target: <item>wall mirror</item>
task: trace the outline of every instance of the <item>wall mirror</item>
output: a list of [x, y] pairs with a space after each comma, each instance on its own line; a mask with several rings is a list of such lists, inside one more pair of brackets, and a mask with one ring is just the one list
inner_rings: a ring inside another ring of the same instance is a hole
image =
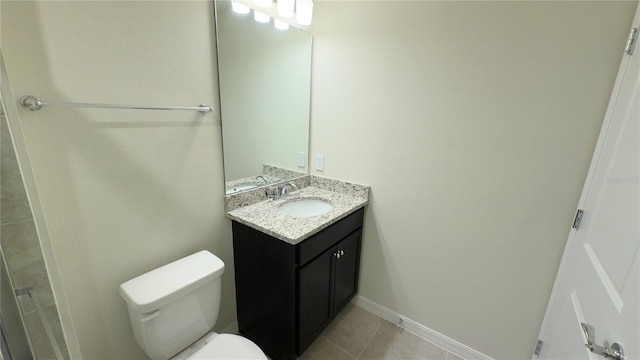
[[275, 29], [272, 18], [268, 24], [254, 21], [253, 12], [243, 14], [233, 13], [230, 0], [215, 0], [218, 65], [226, 194], [230, 194], [270, 183], [308, 174], [309, 125], [312, 43], [311, 34], [292, 27], [286, 30]]

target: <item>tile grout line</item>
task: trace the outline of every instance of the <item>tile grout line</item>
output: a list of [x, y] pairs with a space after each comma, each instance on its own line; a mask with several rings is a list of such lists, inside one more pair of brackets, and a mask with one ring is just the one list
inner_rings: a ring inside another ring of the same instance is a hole
[[380, 330], [385, 321], [383, 318], [378, 327], [369, 340], [365, 345], [356, 358], [356, 360], [360, 359], [360, 358], [372, 341]]
[[[439, 348], [445, 352], [445, 360], [454, 356], [463, 360], [478, 358], [484, 360], [495, 360], [477, 351], [444, 336], [415, 322], [415, 321], [408, 319], [361, 296], [359, 296], [354, 304], [392, 324], [396, 326], [396, 323], [390, 319], [400, 320], [404, 319], [406, 324], [411, 326], [407, 326], [403, 329], [432, 345]], [[458, 352], [448, 350], [451, 346], [456, 350], [471, 353], [475, 353], [468, 357], [461, 356]]]
[[341, 347], [337, 344], [333, 342], [328, 338], [323, 335], [320, 335], [320, 338], [321, 337], [332, 345], [334, 346], [355, 360], [357, 360], [357, 358], [352, 355], [347, 351]]
[[9, 222], [0, 223], [0, 226], [5, 225], [11, 225], [23, 222], [28, 222], [26, 221], [34, 220], [33, 216], [28, 218], [18, 220], [8, 221]]

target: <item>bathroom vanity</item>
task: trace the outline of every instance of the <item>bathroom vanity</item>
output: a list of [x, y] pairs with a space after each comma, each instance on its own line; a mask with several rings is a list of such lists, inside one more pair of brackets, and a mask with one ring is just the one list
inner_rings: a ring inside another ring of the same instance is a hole
[[[330, 194], [322, 189], [307, 188], [296, 192], [287, 200], [266, 200], [262, 211], [257, 204], [255, 209], [251, 208], [228, 213], [232, 221], [237, 310], [239, 332], [259, 345], [270, 358], [277, 360], [295, 359], [302, 354], [356, 294], [358, 287], [361, 242], [365, 200], [360, 199], [351, 204], [344, 204], [346, 197], [341, 195], [330, 200], [335, 205], [333, 212], [321, 216], [302, 218], [285, 217], [276, 212], [282, 204], [322, 194], [321, 198], [328, 198]], [[267, 221], [268, 225], [260, 225], [261, 220]]]

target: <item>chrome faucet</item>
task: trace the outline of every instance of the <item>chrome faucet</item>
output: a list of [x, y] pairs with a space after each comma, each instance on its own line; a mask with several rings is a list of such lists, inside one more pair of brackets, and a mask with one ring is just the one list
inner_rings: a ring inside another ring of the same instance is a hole
[[[288, 195], [289, 191], [293, 191], [297, 190], [297, 186], [292, 182], [290, 182], [283, 185], [281, 191], [281, 197], [284, 197]], [[291, 188], [291, 190], [288, 190], [288, 188]]]
[[259, 175], [258, 177], [257, 175], [255, 179], [257, 180], [262, 179], [262, 182], [263, 180], [265, 184], [268, 184], [268, 181], [263, 177], [265, 176]]

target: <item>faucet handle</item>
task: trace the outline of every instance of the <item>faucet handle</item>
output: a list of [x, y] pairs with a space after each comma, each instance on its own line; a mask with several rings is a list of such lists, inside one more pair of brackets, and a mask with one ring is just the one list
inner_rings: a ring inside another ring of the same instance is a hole
[[292, 182], [288, 182], [290, 183], [287, 183], [282, 186], [281, 195], [282, 196], [287, 196], [289, 192], [288, 187], [291, 187], [292, 191], [296, 190], [297, 188], [297, 186]]

